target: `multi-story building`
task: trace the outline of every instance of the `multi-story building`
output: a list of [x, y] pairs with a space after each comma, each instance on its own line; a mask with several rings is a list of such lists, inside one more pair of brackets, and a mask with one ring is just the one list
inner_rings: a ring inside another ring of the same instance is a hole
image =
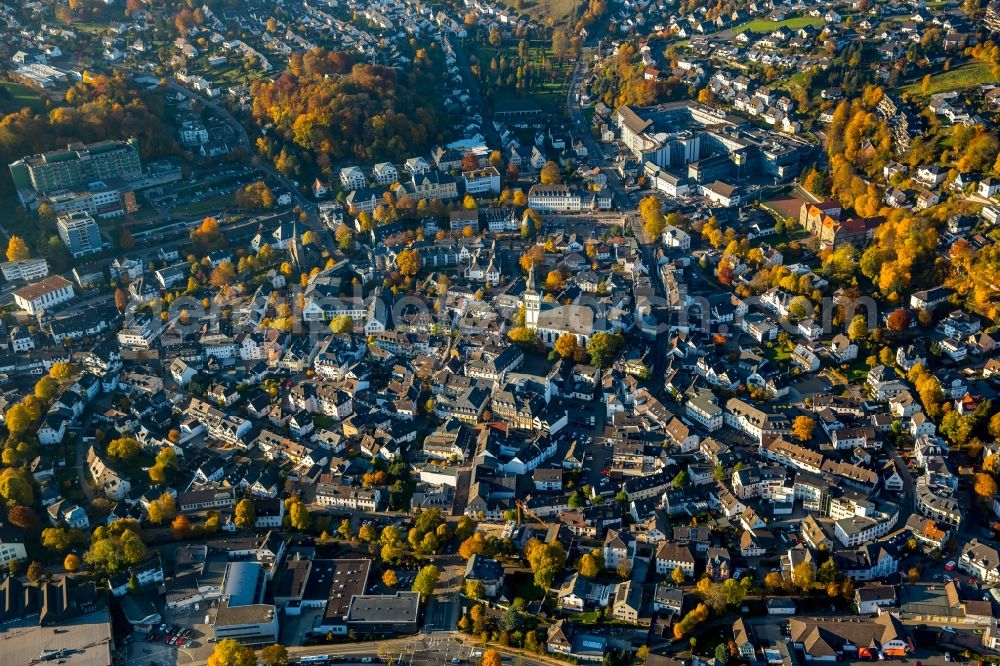
[[103, 247], [98, 225], [90, 214], [84, 211], [79, 211], [74, 213], [60, 216], [57, 221], [58, 234], [72, 256], [76, 258], [101, 252]]
[[487, 168], [470, 171], [465, 171], [462, 173], [466, 192], [473, 195], [482, 194], [499, 194], [501, 187], [500, 175], [496, 168], [492, 166], [485, 167]]
[[759, 444], [772, 437], [779, 436], [790, 432], [790, 424], [787, 417], [782, 414], [769, 414], [737, 398], [732, 398], [726, 403], [725, 416], [725, 424], [740, 431], [755, 439]]
[[540, 184], [531, 186], [528, 193], [528, 206], [538, 212], [576, 212], [584, 209], [583, 198], [580, 192], [566, 185], [560, 184], [554, 184], [544, 185]]
[[717, 403], [717, 399], [708, 389], [702, 389], [685, 403], [685, 414], [710, 432], [722, 428], [724, 418], [722, 409]]
[[15, 291], [14, 298], [17, 305], [30, 314], [35, 315], [41, 310], [52, 308], [74, 298], [75, 294], [72, 283], [58, 275], [54, 275]]
[[445, 201], [454, 199], [458, 197], [457, 182], [455, 178], [445, 173], [435, 172], [431, 172], [423, 174], [414, 174], [409, 182], [403, 184], [406, 192], [413, 200], [418, 201], [423, 198], [428, 201], [439, 200]]
[[44, 194], [64, 189], [69, 189], [97, 181], [116, 179], [128, 180], [141, 178], [142, 172], [138, 141], [133, 138], [126, 141], [108, 141], [86, 145], [82, 144], [71, 144], [64, 150], [58, 150], [23, 158], [9, 165], [12, 177], [22, 199], [22, 204], [29, 205], [21, 190], [33, 190], [37, 193]]
[[10, 261], [0, 264], [0, 270], [3, 274], [5, 280], [10, 281], [18, 280], [31, 281], [42, 279], [49, 274], [49, 268], [47, 262], [44, 258], [29, 258], [29, 259]]

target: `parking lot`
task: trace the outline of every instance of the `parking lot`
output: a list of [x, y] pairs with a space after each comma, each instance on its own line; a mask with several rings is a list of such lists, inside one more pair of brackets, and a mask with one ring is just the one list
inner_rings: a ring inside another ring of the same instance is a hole
[[198, 611], [192, 606], [189, 612], [178, 613], [165, 609], [161, 611], [163, 622], [148, 635], [137, 633], [133, 634], [133, 642], [127, 646], [124, 663], [131, 665], [189, 664], [206, 660], [213, 652], [214, 644], [208, 641], [212, 635], [211, 627], [204, 623], [206, 612], [212, 610], [211, 605], [199, 604]]

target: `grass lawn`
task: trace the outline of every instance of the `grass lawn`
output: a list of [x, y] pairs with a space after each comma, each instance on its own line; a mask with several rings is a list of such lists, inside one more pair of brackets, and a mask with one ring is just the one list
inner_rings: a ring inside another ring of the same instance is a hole
[[595, 624], [601, 614], [597, 611], [589, 611], [591, 612], [582, 613], [571, 616], [569, 621], [580, 624]]
[[224, 194], [184, 206], [178, 206], [171, 211], [177, 215], [196, 215], [206, 213], [214, 210], [231, 207], [234, 201], [234, 194]]
[[[932, 75], [928, 94], [931, 95], [942, 92], [962, 90], [986, 83], [991, 83], [995, 81], [989, 64], [979, 61], [972, 61], [946, 72]], [[922, 78], [904, 87], [905, 91], [915, 95], [922, 95]]]
[[809, 16], [792, 18], [781, 21], [774, 21], [763, 19], [756, 19], [738, 27], [734, 28], [734, 32], [742, 32], [748, 30], [757, 33], [770, 33], [782, 27], [786, 27], [791, 30], [795, 30], [807, 26], [819, 26], [825, 23], [823, 19], [819, 17], [810, 17]]
[[43, 112], [45, 109], [45, 104], [43, 98], [33, 89], [25, 85], [12, 82], [2, 81], [0, 85], [10, 93], [12, 99], [0, 98], [0, 110], [4, 113], [10, 113], [18, 111], [22, 108], [28, 107], [35, 112]]
[[853, 385], [863, 385], [867, 380], [867, 376], [870, 368], [867, 364], [865, 359], [858, 358], [847, 367], [846, 375], [849, 383]]
[[764, 352], [766, 357], [773, 362], [779, 365], [790, 360], [791, 356], [791, 351], [788, 347], [777, 342], [774, 342], [772, 346], [764, 346]]

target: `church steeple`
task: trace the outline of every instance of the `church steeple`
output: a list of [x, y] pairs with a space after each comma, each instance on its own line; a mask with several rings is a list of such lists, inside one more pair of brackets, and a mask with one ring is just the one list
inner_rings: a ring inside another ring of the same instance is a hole
[[536, 329], [541, 308], [541, 299], [535, 288], [534, 267], [534, 263], [529, 269], [528, 276], [526, 280], [526, 288], [523, 295], [523, 303], [525, 310], [525, 326], [532, 329]]
[[289, 250], [292, 266], [297, 269], [301, 269], [301, 263], [302, 259], [301, 254], [300, 239], [298, 229], [298, 220], [293, 218], [293, 222]]

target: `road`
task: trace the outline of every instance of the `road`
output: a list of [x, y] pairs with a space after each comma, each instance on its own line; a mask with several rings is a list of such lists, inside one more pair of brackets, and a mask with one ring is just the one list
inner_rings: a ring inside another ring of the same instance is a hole
[[895, 449], [887, 447], [889, 454], [897, 468], [904, 484], [903, 494], [903, 498], [900, 504], [899, 519], [894, 533], [901, 533], [905, 531], [907, 522], [915, 507], [915, 481], [906, 460]]
[[[79, 487], [86, 500], [86, 505], [91, 505], [95, 497], [95, 494], [89, 483], [88, 475], [87, 454], [88, 447], [83, 438], [78, 436], [75, 442], [75, 465], [78, 477]], [[89, 426], [89, 417], [83, 427], [85, 428]]]
[[[407, 637], [383, 640], [376, 643], [358, 643], [288, 648], [289, 655], [296, 658], [307, 656], [325, 655], [345, 658], [354, 664], [367, 656], [377, 663], [391, 659], [395, 663], [420, 666], [439, 666], [452, 663], [473, 664], [478, 662], [477, 652], [483, 651], [471, 639], [458, 633], [422, 633]], [[516, 655], [503, 653], [503, 662], [512, 664], [517, 663], [527, 666], [550, 666], [564, 663], [541, 656]], [[192, 666], [205, 666], [207, 661], [192, 662]], [[126, 663], [141, 663], [134, 660]]]
[[[595, 139], [580, 106], [576, 101], [576, 95], [583, 69], [583, 63], [591, 58], [582, 54], [571, 76], [566, 103], [572, 121], [580, 133], [587, 148], [589, 161], [600, 169], [607, 179], [607, 186], [611, 191], [614, 208], [626, 215], [626, 224], [630, 225], [643, 256], [643, 262], [647, 268], [653, 289], [658, 296], [666, 300], [665, 288], [660, 278], [656, 262], [655, 251], [659, 239], [647, 239], [639, 216], [631, 213], [632, 206], [624, 184], [618, 173], [609, 162], [603, 149]], [[668, 312], [664, 309], [654, 313], [660, 322], [654, 342], [654, 365], [651, 369], [650, 376], [659, 378], [665, 375], [667, 361], [666, 350], [669, 329]]]

